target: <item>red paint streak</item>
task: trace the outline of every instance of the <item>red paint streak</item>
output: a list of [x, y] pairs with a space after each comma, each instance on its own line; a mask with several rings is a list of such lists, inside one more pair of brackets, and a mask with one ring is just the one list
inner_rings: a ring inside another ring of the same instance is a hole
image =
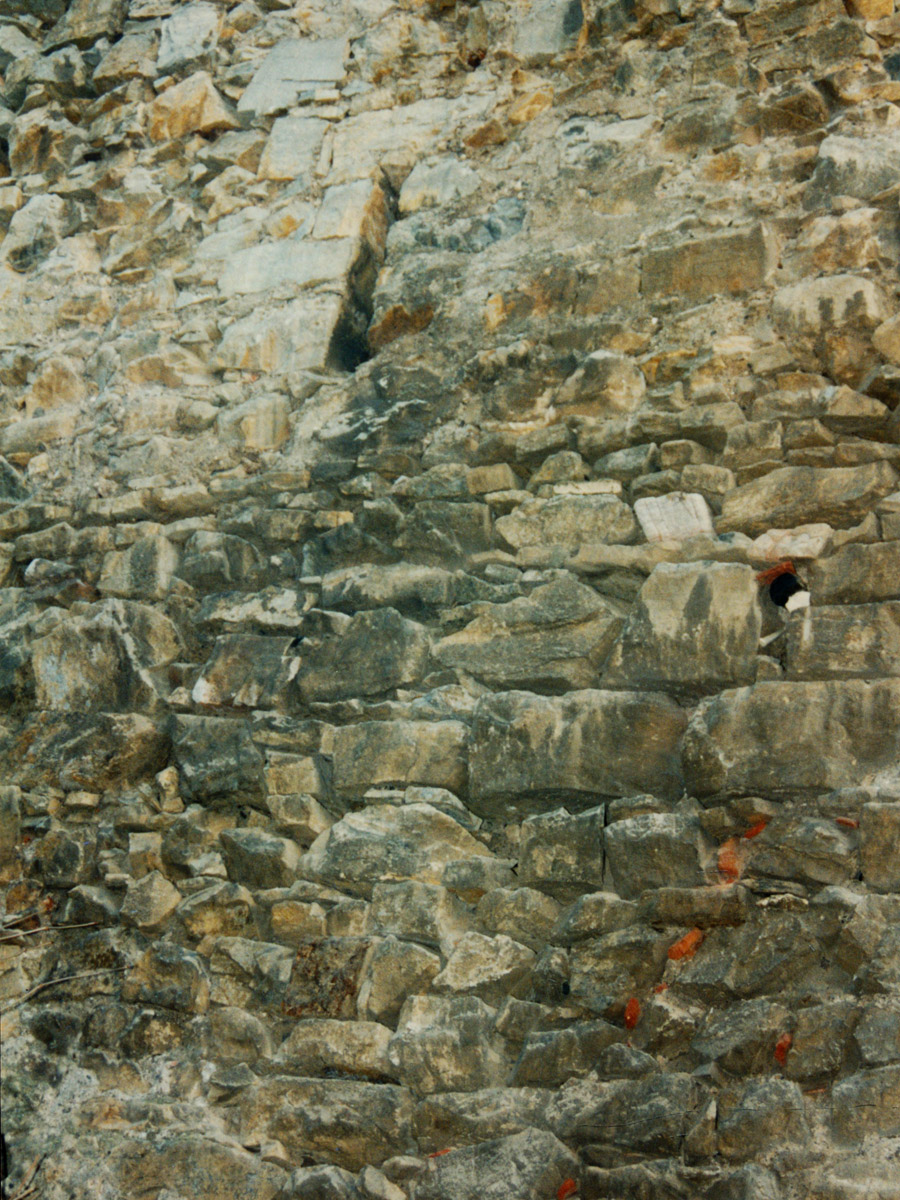
[[557, 1193], [557, 1200], [566, 1200], [574, 1194], [577, 1190], [577, 1185], [574, 1179], [568, 1177], [559, 1187]]
[[785, 1032], [778, 1040], [775, 1046], [774, 1053], [774, 1057], [782, 1068], [785, 1064], [788, 1052], [791, 1047], [793, 1040], [791, 1034]]
[[760, 572], [756, 576], [757, 582], [761, 585], [771, 584], [775, 579], [786, 573], [797, 574], [793, 562], [789, 560], [786, 560]]
[[705, 937], [703, 933], [699, 928], [694, 928], [686, 934], [668, 949], [668, 959], [675, 961], [693, 957]]
[[656, 994], [660, 994], [668, 990], [668, 983], [662, 982], [654, 986], [653, 991]]
[[738, 852], [738, 842], [736, 838], [730, 838], [719, 847], [717, 864], [719, 874], [724, 882], [733, 882], [740, 878], [741, 872], [741, 864]]
[[637, 998], [633, 997], [628, 1000], [625, 1007], [624, 1014], [624, 1022], [625, 1028], [630, 1030], [634, 1028], [638, 1022], [641, 1014], [641, 1007]]
[[768, 823], [768, 819], [763, 819], [748, 829], [742, 834], [743, 838], [748, 840], [756, 837], [764, 831]]
[[837, 825], [852, 829], [857, 829], [859, 826], [859, 821], [854, 818], [844, 816], [835, 818], [835, 822]]
[[440, 1157], [450, 1153], [453, 1148], [446, 1148], [429, 1154], [428, 1157], [433, 1158]]

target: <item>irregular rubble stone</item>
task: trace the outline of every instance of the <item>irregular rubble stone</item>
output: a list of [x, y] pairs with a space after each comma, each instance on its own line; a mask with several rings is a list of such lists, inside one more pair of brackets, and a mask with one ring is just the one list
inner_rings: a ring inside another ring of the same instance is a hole
[[787, 675], [794, 679], [817, 679], [884, 676], [896, 674], [900, 658], [900, 603], [888, 603], [806, 609], [801, 618], [789, 624], [787, 643]]
[[519, 851], [518, 876], [522, 883], [536, 887], [564, 899], [590, 889], [602, 880], [604, 847], [603, 843], [606, 809], [603, 805], [572, 816], [564, 809], [529, 817], [522, 823]]
[[503, 996], [520, 988], [535, 960], [534, 952], [503, 934], [492, 937], [473, 932], [463, 934], [455, 944], [442, 971], [431, 982], [432, 991], [457, 995], [475, 995], [490, 1003], [499, 1003]]
[[306, 703], [376, 694], [416, 682], [425, 673], [431, 639], [424, 627], [404, 618], [395, 610], [388, 608], [355, 616], [339, 637], [323, 640], [317, 645], [312, 639], [300, 647], [300, 667], [296, 682]]
[[824, 521], [836, 528], [846, 528], [861, 521], [877, 500], [886, 495], [896, 486], [896, 473], [890, 465], [882, 462], [860, 466], [822, 470], [811, 467], [783, 467], [739, 487], [725, 498], [717, 527], [720, 532], [738, 530], [751, 534], [759, 534], [773, 526], [794, 526], [813, 521]]
[[508, 516], [499, 518], [495, 524], [496, 530], [510, 546], [517, 550], [527, 546], [548, 544], [565, 546], [573, 551], [582, 543], [629, 543], [636, 539], [637, 525], [632, 512], [622, 501], [611, 495], [577, 497], [560, 496], [549, 500], [527, 500]]
[[348, 47], [345, 39], [339, 37], [327, 39], [286, 39], [277, 43], [254, 74], [238, 105], [239, 114], [254, 117], [264, 116], [291, 107], [304, 91], [321, 84], [339, 81], [343, 76]]
[[580, 1164], [568, 1148], [550, 1133], [542, 1130], [529, 1129], [505, 1138], [484, 1142], [476, 1147], [460, 1149], [444, 1157], [432, 1160], [428, 1172], [416, 1182], [416, 1193], [424, 1200], [440, 1200], [451, 1194], [459, 1200], [477, 1200], [489, 1196], [499, 1196], [510, 1189], [524, 1200], [535, 1200], [560, 1188], [566, 1179], [578, 1175]]
[[455, 720], [437, 721], [364, 722], [339, 728], [335, 734], [334, 757], [334, 787], [343, 796], [361, 795], [368, 787], [390, 784], [421, 784], [434, 787], [444, 787], [456, 793], [466, 792], [467, 766], [463, 753], [466, 737], [466, 727]]
[[421, 1096], [436, 1091], [469, 1091], [501, 1084], [505, 1072], [505, 1063], [492, 1037], [493, 1010], [477, 997], [423, 996], [409, 996], [401, 1010], [396, 1033], [388, 1046], [389, 1058], [402, 1083]]
[[663, 813], [648, 813], [612, 822], [604, 831], [604, 846], [607, 864], [618, 893], [629, 899], [638, 897], [646, 888], [689, 887], [703, 882], [705, 849], [699, 821], [694, 817]]

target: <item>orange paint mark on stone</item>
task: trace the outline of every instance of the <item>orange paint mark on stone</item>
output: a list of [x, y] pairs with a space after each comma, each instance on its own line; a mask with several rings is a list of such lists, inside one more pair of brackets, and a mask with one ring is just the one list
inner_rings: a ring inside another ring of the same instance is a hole
[[662, 982], [654, 986], [653, 991], [656, 994], [660, 994], [668, 990], [668, 983]]
[[859, 826], [859, 821], [854, 818], [844, 816], [835, 818], [835, 823], [840, 826], [852, 829], [857, 829]]
[[793, 1039], [791, 1034], [785, 1032], [778, 1040], [775, 1046], [774, 1053], [774, 1057], [782, 1068], [785, 1064], [788, 1052], [791, 1047]]
[[719, 847], [717, 864], [720, 877], [724, 882], [732, 883], [741, 877], [741, 863], [738, 851], [738, 843], [737, 838], [731, 837]]
[[703, 930], [695, 927], [686, 934], [668, 949], [668, 959], [675, 961], [693, 957], [704, 938]]
[[763, 819], [745, 831], [742, 836], [744, 839], [748, 840], [756, 837], [764, 831], [768, 823], [768, 819]]
[[433, 1158], [440, 1157], [450, 1153], [453, 1148], [446, 1148], [429, 1154], [428, 1157]]
[[641, 1007], [638, 999], [632, 996], [627, 1003], [624, 1012], [624, 1024], [626, 1029], [633, 1029], [639, 1021], [641, 1011]]
[[574, 1179], [568, 1177], [560, 1186], [557, 1191], [557, 1200], [568, 1200], [577, 1190], [577, 1185]]

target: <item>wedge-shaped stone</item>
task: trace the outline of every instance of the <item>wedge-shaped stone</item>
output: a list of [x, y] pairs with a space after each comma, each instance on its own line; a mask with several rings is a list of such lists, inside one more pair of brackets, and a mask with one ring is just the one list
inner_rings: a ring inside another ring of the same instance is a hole
[[[281, 1142], [293, 1161], [301, 1161], [305, 1158], [333, 1163], [347, 1170], [358, 1171], [368, 1164], [379, 1164], [392, 1155], [415, 1153], [412, 1123], [414, 1100], [406, 1089], [392, 1085], [356, 1081], [304, 1079], [275, 1075], [259, 1085], [242, 1103], [243, 1129], [267, 1140], [275, 1139]], [[235, 1186], [233, 1195], [240, 1196], [240, 1186]], [[280, 1183], [285, 1181], [283, 1170], [279, 1170]], [[268, 1200], [270, 1193], [259, 1193]]]
[[[448, 955], [461, 937], [475, 929], [475, 921], [471, 910], [447, 888], [415, 879], [406, 881], [377, 883], [373, 888], [371, 916], [373, 929], [379, 933], [388, 934], [442, 949]], [[493, 863], [492, 859], [478, 859], [489, 864]]]
[[358, 1013], [362, 1019], [395, 1027], [402, 1007], [408, 996], [427, 993], [431, 981], [441, 968], [441, 961], [438, 955], [416, 944], [389, 935], [380, 941], [367, 961], [358, 996]]
[[521, 882], [563, 899], [571, 899], [585, 892], [596, 890], [602, 882], [603, 862], [603, 830], [606, 808], [602, 805], [574, 815], [563, 809], [527, 818], [522, 825], [519, 852], [518, 878]]
[[[787, 638], [787, 677], [798, 680], [835, 679], [900, 675], [900, 601], [877, 604], [808, 608], [789, 623]], [[900, 577], [896, 585], [900, 590]]]
[[849, 787], [896, 787], [900, 757], [900, 681], [893, 679], [867, 682], [860, 680], [802, 683], [769, 682], [727, 692], [702, 702], [691, 719], [684, 738], [683, 756], [686, 787], [695, 796], [723, 794], [786, 797]]
[[297, 655], [291, 648], [291, 638], [269, 637], [250, 634], [235, 634], [217, 638], [212, 655], [203, 668], [192, 691], [192, 699], [196, 704], [220, 706], [225, 705], [254, 708], [269, 708], [282, 707], [287, 686], [298, 665]]
[[499, 693], [483, 697], [476, 706], [470, 741], [471, 793], [470, 806], [481, 815], [528, 809], [542, 811], [568, 799], [587, 807], [602, 797], [632, 795], [644, 792], [675, 799], [682, 793], [678, 746], [687, 719], [675, 702], [658, 693], [633, 693], [587, 689], [558, 698], [543, 698], [527, 692]]
[[445, 1091], [468, 1092], [503, 1083], [507, 1067], [493, 1032], [495, 1010], [476, 997], [421, 996], [410, 996], [400, 1013], [397, 1031], [389, 1046], [389, 1058], [401, 1081], [420, 1095]]
[[606, 657], [622, 622], [621, 608], [572, 578], [561, 578], [509, 603], [479, 605], [478, 615], [464, 629], [443, 639], [435, 648], [434, 655], [441, 663], [461, 669], [493, 686], [554, 692], [592, 685], [597, 679], [598, 669]]
[[339, 795], [349, 797], [361, 795], [370, 787], [388, 784], [420, 784], [445, 788], [457, 794], [465, 793], [467, 781], [466, 745], [467, 728], [458, 721], [427, 722], [423, 721], [396, 720], [391, 722], [366, 722], [337, 728], [334, 739], [334, 786]]
[[577, 1005], [608, 1019], [620, 1019], [630, 998], [645, 992], [657, 981], [664, 965], [671, 938], [643, 927], [629, 926], [592, 941], [578, 943], [569, 951], [571, 1000]]
[[286, 39], [276, 44], [256, 71], [238, 103], [238, 113], [250, 118], [263, 116], [290, 108], [304, 91], [342, 80], [344, 73], [344, 62], [348, 52], [348, 43], [345, 37], [326, 39]]
[[636, 540], [638, 529], [637, 521], [629, 506], [614, 496], [613, 495], [561, 496], [548, 500], [535, 499], [526, 501], [510, 514], [497, 520], [494, 527], [508, 545], [517, 550], [527, 546], [550, 545], [574, 551], [579, 545], [595, 543], [630, 543]]
[[476, 932], [464, 934], [456, 943], [443, 970], [432, 981], [431, 987], [434, 992], [455, 995], [474, 995], [497, 1006], [508, 995], [521, 990], [535, 961], [535, 952], [504, 934], [492, 937]]
[[404, 880], [439, 885], [444, 864], [464, 858], [483, 856], [491, 857], [487, 849], [451, 817], [427, 804], [410, 804], [402, 806], [372, 805], [360, 812], [349, 813], [319, 836], [300, 861], [300, 875], [338, 887], [355, 895], [369, 896], [375, 883]]
[[740, 531], [757, 536], [772, 527], [791, 527], [814, 522], [827, 523], [836, 528], [847, 528], [862, 521], [879, 500], [897, 488], [897, 473], [886, 461], [845, 468], [782, 467], [731, 491], [723, 501], [722, 513], [717, 522], [718, 532]]
[[754, 681], [761, 619], [757, 584], [750, 568], [737, 564], [700, 563], [658, 564], [645, 583], [604, 671], [603, 681], [607, 686], [661, 689], [687, 695], [713, 692]]
[[529, 1128], [511, 1136], [487, 1141], [475, 1146], [456, 1149], [449, 1154], [430, 1160], [428, 1172], [416, 1179], [416, 1200], [481, 1200], [489, 1196], [505, 1194], [518, 1200], [539, 1200], [557, 1194], [566, 1182], [580, 1174], [580, 1161], [562, 1142], [545, 1130]]

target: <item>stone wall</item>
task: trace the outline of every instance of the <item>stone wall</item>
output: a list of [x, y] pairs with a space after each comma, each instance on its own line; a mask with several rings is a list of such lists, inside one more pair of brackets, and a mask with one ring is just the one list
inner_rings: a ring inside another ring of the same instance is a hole
[[[0, 15], [0, 835], [3, 1126], [8, 1196], [69, 1200], [893, 1200], [900, 1194], [900, 421], [900, 14], [881, 0], [240, 0], [5, 0]], [[812, 590], [812, 606], [783, 620], [754, 573], [790, 557]]]

